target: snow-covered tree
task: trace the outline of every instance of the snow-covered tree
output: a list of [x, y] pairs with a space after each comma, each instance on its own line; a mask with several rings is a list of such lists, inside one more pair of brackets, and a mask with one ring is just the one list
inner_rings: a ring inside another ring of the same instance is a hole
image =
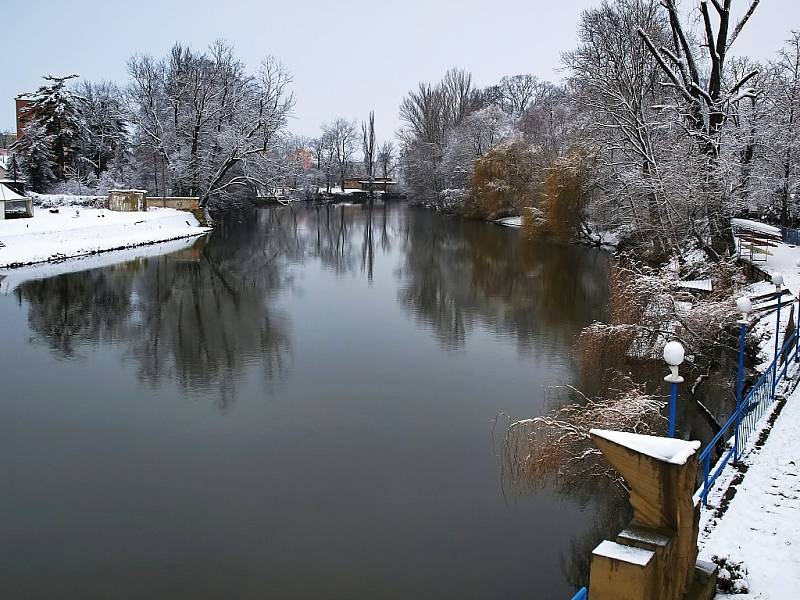
[[662, 255], [676, 234], [670, 219], [675, 214], [665, 187], [661, 161], [664, 136], [656, 106], [663, 103], [661, 89], [658, 84], [658, 66], [641, 38], [635, 35], [637, 28], [647, 32], [651, 39], [664, 43], [668, 40], [667, 23], [662, 14], [657, 0], [605, 0], [597, 7], [583, 12], [578, 28], [579, 46], [563, 56], [568, 72], [568, 85], [584, 123], [582, 144], [596, 151], [601, 167], [601, 188], [609, 190], [598, 207], [600, 220], [617, 226], [624, 225], [634, 231], [643, 245], [654, 244], [656, 253]]
[[56, 180], [55, 170], [56, 164], [53, 155], [53, 136], [48, 133], [44, 124], [37, 122], [32, 122], [27, 125], [24, 135], [13, 146], [15, 160], [19, 165], [21, 173], [26, 180], [28, 187], [34, 190], [43, 191]]
[[798, 211], [796, 201], [800, 199], [797, 195], [800, 190], [800, 32], [794, 30], [779, 54], [778, 59], [768, 66], [764, 78], [764, 86], [763, 103], [765, 108], [761, 139], [764, 152], [764, 186], [772, 198], [776, 199], [780, 209], [781, 221], [784, 226], [789, 226], [790, 211]]
[[754, 70], [744, 74], [736, 81], [725, 82], [726, 62], [733, 44], [753, 14], [760, 0], [748, 0], [749, 7], [735, 26], [731, 20], [733, 0], [710, 0], [715, 14], [712, 18], [708, 0], [699, 2], [703, 31], [700, 41], [693, 40], [684, 24], [676, 0], [664, 0], [662, 6], [669, 23], [671, 40], [662, 44], [641, 27], [637, 31], [666, 80], [662, 83], [672, 91], [675, 110], [686, 129], [686, 133], [703, 159], [699, 175], [707, 182], [696, 190], [701, 193], [702, 202], [701, 211], [708, 232], [699, 232], [698, 239], [709, 237], [711, 245], [702, 244], [707, 253], [717, 259], [719, 254], [732, 250], [733, 240], [730, 229], [731, 199], [726, 190], [725, 172], [718, 170], [725, 157], [723, 129], [729, 117], [731, 105], [756, 93], [752, 84], [759, 71]]
[[13, 145], [28, 176], [32, 187], [40, 189], [55, 180], [66, 181], [70, 169], [80, 172], [80, 166], [75, 162], [80, 150], [80, 143], [85, 124], [83, 117], [84, 98], [73, 91], [67, 86], [67, 82], [79, 76], [73, 75], [58, 77], [48, 75], [43, 78], [49, 82], [30, 94], [23, 94], [30, 102], [23, 110], [23, 117], [27, 123], [22, 137]]
[[340, 189], [344, 190], [344, 180], [347, 176], [352, 166], [352, 159], [357, 147], [357, 128], [355, 123], [339, 116], [333, 122], [323, 125], [323, 135], [329, 142], [333, 151], [333, 157], [338, 170], [340, 186]]
[[381, 176], [385, 179], [392, 176], [394, 170], [395, 150], [394, 144], [389, 139], [381, 144], [377, 152], [377, 162], [380, 169]]
[[453, 68], [448, 71], [439, 83], [433, 84], [421, 83], [416, 90], [411, 90], [401, 103], [400, 116], [406, 125], [400, 134], [402, 142], [402, 160], [406, 181], [412, 196], [418, 201], [436, 204], [439, 200], [439, 194], [447, 185], [447, 178], [442, 176], [442, 167], [448, 136], [469, 114], [475, 106], [475, 97], [471, 74], [463, 70]]
[[166, 59], [157, 60], [149, 56], [135, 56], [127, 63], [131, 80], [126, 93], [131, 119], [134, 125], [133, 142], [140, 169], [141, 185], [158, 193], [199, 196], [205, 207], [213, 197], [221, 206], [240, 190], [263, 191], [272, 188], [285, 173], [282, 162], [288, 155], [282, 151], [282, 137], [295, 100], [290, 91], [291, 75], [275, 57], [264, 58], [255, 74], [249, 75], [229, 44], [215, 41], [206, 53], [198, 53], [179, 44], [175, 45]]
[[125, 160], [125, 156], [128, 146], [127, 116], [121, 93], [118, 87], [110, 82], [85, 82], [80, 87], [80, 94], [85, 100], [83, 111], [84, 129], [80, 151], [81, 159], [91, 167], [96, 177], [100, 177], [103, 172], [113, 166], [120, 176]]

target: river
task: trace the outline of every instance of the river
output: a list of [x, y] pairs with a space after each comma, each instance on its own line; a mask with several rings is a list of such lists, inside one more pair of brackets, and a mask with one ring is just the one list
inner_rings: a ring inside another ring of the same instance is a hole
[[0, 595], [4, 598], [334, 598], [569, 598], [596, 539], [597, 495], [545, 488], [525, 494], [506, 493], [493, 447], [493, 421], [500, 412], [519, 418], [543, 414], [552, 404], [547, 385], [586, 382], [572, 358], [573, 339], [583, 326], [607, 316], [607, 254], [583, 247], [533, 244], [515, 230], [398, 206], [367, 211], [358, 207], [260, 209], [248, 224], [222, 224], [209, 236], [178, 252], [25, 282], [0, 297], [3, 487], [0, 497]]

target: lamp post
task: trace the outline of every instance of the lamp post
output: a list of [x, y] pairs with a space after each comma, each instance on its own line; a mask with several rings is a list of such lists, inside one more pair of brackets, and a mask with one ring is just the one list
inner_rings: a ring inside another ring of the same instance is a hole
[[668, 435], [672, 438], [676, 437], [676, 415], [677, 393], [677, 386], [685, 380], [678, 374], [678, 370], [684, 359], [685, 354], [684, 347], [678, 341], [671, 341], [665, 345], [663, 353], [664, 359], [670, 368], [671, 373], [664, 378], [664, 381], [671, 384], [671, 391], [669, 407], [669, 414]]
[[748, 297], [742, 296], [736, 300], [736, 307], [742, 313], [742, 318], [738, 321], [739, 327], [739, 348], [737, 378], [736, 397], [736, 406], [737, 424], [735, 432], [734, 462], [738, 461], [739, 439], [739, 433], [741, 418], [741, 410], [743, 399], [744, 356], [745, 350], [745, 342], [747, 326], [749, 322], [748, 316], [752, 309], [752, 303]]
[[782, 295], [783, 275], [777, 271], [772, 274], [772, 282], [776, 289], [777, 301], [776, 323], [775, 346], [775, 351], [773, 365], [772, 396], [774, 399], [777, 383], [777, 365], [779, 357], [780, 345], [780, 314]]

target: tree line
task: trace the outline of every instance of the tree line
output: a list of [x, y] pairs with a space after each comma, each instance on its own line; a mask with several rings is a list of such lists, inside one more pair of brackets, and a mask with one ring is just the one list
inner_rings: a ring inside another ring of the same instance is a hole
[[[475, 86], [468, 71], [451, 68], [438, 83], [422, 83], [401, 101], [401, 161], [404, 179], [414, 200], [438, 209], [491, 219], [517, 213], [534, 234], [600, 240], [601, 232], [612, 232], [651, 258], [662, 258], [689, 245], [699, 245], [713, 261], [732, 251], [730, 216], [755, 214], [786, 226], [800, 223], [797, 198], [800, 167], [797, 118], [800, 107], [800, 32], [792, 31], [774, 59], [762, 64], [734, 53], [736, 40], [756, 11], [759, 1], [714, 0], [700, 3], [699, 10], [682, 10], [675, 0], [605, 0], [582, 13], [578, 26], [578, 45], [561, 56], [565, 77], [561, 83], [541, 82], [531, 75], [512, 75], [485, 89]], [[732, 14], [734, 4], [743, 11], [737, 21]]]
[[282, 190], [305, 194], [344, 188], [344, 178], [354, 175], [366, 177], [371, 184], [375, 177], [390, 178], [395, 170], [395, 149], [391, 141], [376, 143], [373, 114], [359, 128], [357, 123], [340, 117], [323, 124], [317, 139], [294, 135], [287, 129], [294, 105], [291, 73], [273, 55], [263, 59], [256, 70], [250, 73], [229, 42], [216, 41], [203, 53], [176, 42], [166, 56], [135, 55], [127, 62], [128, 82], [121, 86], [108, 82], [78, 81], [78, 75], [44, 77], [46, 83], [34, 92], [20, 96], [28, 102], [22, 110], [23, 134], [12, 146], [12, 176], [24, 177], [30, 189], [41, 192], [101, 194], [114, 187], [133, 187], [148, 190], [152, 195], [199, 196], [203, 206], [224, 207], [253, 196], [275, 194]]
[[212, 198], [229, 199], [239, 191], [267, 190], [288, 173], [296, 159], [286, 128], [294, 101], [290, 89], [291, 75], [275, 57], [264, 58], [255, 73], [248, 73], [231, 45], [217, 41], [205, 52], [199, 53], [177, 43], [164, 59], [140, 54], [128, 60], [129, 83], [122, 87], [106, 82], [84, 82], [74, 85], [75, 74], [65, 77], [45, 77], [47, 83], [33, 93], [24, 95], [28, 105], [21, 110], [25, 125], [22, 136], [12, 146], [13, 160], [32, 190], [74, 193], [103, 193], [112, 186], [141, 187], [156, 195], [199, 196], [204, 206]]

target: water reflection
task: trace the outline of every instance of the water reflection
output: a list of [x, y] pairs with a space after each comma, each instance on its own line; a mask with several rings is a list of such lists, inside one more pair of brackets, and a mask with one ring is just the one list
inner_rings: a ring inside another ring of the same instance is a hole
[[470, 332], [479, 326], [514, 338], [521, 353], [565, 352], [582, 326], [601, 315], [607, 295], [602, 274], [607, 268], [605, 253], [570, 247], [550, 248], [525, 241], [517, 232], [471, 222], [440, 218], [423, 211], [339, 205], [256, 210], [249, 224], [222, 223], [211, 237], [180, 253], [24, 283], [15, 293], [29, 305], [29, 324], [37, 337], [65, 358], [75, 357], [81, 344], [125, 343], [142, 379], [153, 384], [164, 378], [176, 378], [187, 390], [200, 386], [218, 387], [222, 406], [234, 398], [236, 375], [248, 362], [261, 361], [265, 381], [270, 382], [284, 372], [291, 360], [290, 318], [272, 305], [280, 290], [295, 287], [293, 266], [315, 260], [338, 276], [359, 273], [372, 283], [377, 259], [395, 272], [399, 282], [398, 301], [418, 322], [425, 325], [444, 349], [463, 349]]
[[[66, 359], [80, 354], [80, 345], [122, 344], [127, 356], [134, 360], [140, 379], [154, 385], [165, 379], [175, 380], [187, 390], [208, 387], [218, 389], [220, 408], [227, 408], [235, 397], [237, 376], [247, 364], [256, 363], [262, 368], [265, 383], [270, 383], [284, 373], [292, 360], [288, 315], [272, 306], [271, 299], [289, 282], [286, 275], [287, 237], [278, 235], [265, 237], [252, 228], [236, 228], [216, 238], [198, 240], [194, 246], [179, 253], [127, 262], [113, 267], [67, 274], [22, 284], [14, 291], [18, 298], [29, 305], [29, 324], [36, 337]], [[228, 235], [236, 238], [235, 245], [224, 241]]]
[[500, 333], [514, 336], [521, 352], [562, 350], [572, 345], [576, 334], [585, 324], [600, 317], [607, 300], [607, 288], [602, 275], [607, 269], [607, 257], [605, 253], [567, 246], [553, 247], [530, 243], [517, 232], [480, 223], [441, 219], [433, 221], [423, 212], [411, 211], [404, 241], [404, 261], [399, 273], [403, 284], [398, 297], [417, 320], [431, 328], [435, 337], [445, 349], [463, 348], [469, 332], [479, 325]]
[[[517, 417], [535, 416], [548, 408], [542, 386], [563, 380], [584, 387], [570, 355], [575, 334], [588, 323], [604, 317], [606, 256], [584, 248], [540, 246], [524, 241], [517, 231], [404, 208], [304, 205], [258, 210], [244, 223], [221, 223], [209, 237], [180, 252], [24, 283], [15, 292], [20, 308], [0, 304], [10, 322], [22, 321], [25, 339], [31, 331], [38, 370], [72, 381], [60, 406], [82, 408], [74, 422], [54, 411], [48, 393], [7, 394], [6, 415], [18, 415], [20, 437], [41, 419], [54, 427], [27, 439], [6, 438], [18, 451], [15, 469], [18, 497], [8, 497], [9, 524], [22, 523], [18, 539], [34, 552], [60, 565], [45, 537], [28, 535], [48, 511], [30, 509], [31, 503], [57, 495], [70, 510], [52, 516], [60, 527], [98, 532], [84, 538], [74, 588], [92, 586], [111, 540], [122, 582], [160, 598], [179, 577], [183, 597], [202, 597], [206, 590], [224, 590], [241, 597], [403, 597], [426, 589], [438, 597], [520, 596], [538, 587], [563, 598], [583, 576], [582, 551], [602, 535], [591, 527], [594, 511], [611, 512], [599, 504], [596, 481], [578, 489], [548, 489], [508, 504], [503, 501], [490, 445], [490, 420], [502, 410]], [[171, 401], [174, 381], [190, 399], [215, 398], [227, 416]], [[108, 381], [118, 362], [137, 376], [119, 376], [114, 403], [91, 381]], [[64, 461], [45, 478], [47, 493], [41, 493], [38, 465], [50, 465], [54, 459], [43, 447]], [[26, 560], [20, 557], [12, 578], [30, 586]], [[147, 508], [144, 521], [125, 520], [142, 505]], [[280, 402], [263, 402], [264, 390], [272, 388]], [[395, 567], [401, 564], [409, 576], [397, 582]], [[306, 578], [309, 563], [324, 577]], [[100, 461], [96, 448], [114, 448]], [[187, 557], [184, 565], [169, 563], [174, 556]], [[148, 563], [155, 546], [166, 550]], [[226, 547], [225, 557], [205, 549]]]

